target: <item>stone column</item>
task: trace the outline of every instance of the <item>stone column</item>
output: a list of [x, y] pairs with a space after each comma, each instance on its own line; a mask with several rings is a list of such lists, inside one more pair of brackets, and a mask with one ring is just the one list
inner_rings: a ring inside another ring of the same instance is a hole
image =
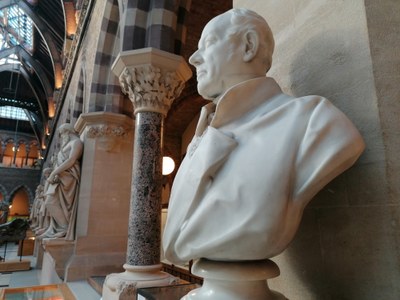
[[28, 160], [30, 151], [30, 145], [28, 144], [26, 144], [25, 149], [26, 154], [25, 159], [25, 164], [21, 164], [26, 166], [28, 164]]
[[134, 111], [136, 118], [134, 144], [131, 197], [127, 254], [127, 263], [123, 266], [126, 272], [118, 274], [110, 274], [106, 279], [103, 289], [103, 300], [117, 299], [121, 300], [135, 292], [138, 287], [167, 285], [175, 280], [172, 276], [161, 271], [160, 256], [161, 242], [161, 213], [162, 167], [162, 146], [163, 122], [173, 101], [178, 97], [182, 90], [186, 81], [191, 77], [191, 70], [185, 62], [182, 57], [153, 48], [135, 50], [122, 52], [117, 58], [113, 66], [113, 71], [119, 78], [123, 92], [128, 95], [134, 106]]
[[13, 154], [13, 156], [12, 165], [14, 165], [15, 167], [16, 163], [16, 159], [17, 153], [19, 149], [19, 144], [17, 144], [16, 140], [14, 143]]

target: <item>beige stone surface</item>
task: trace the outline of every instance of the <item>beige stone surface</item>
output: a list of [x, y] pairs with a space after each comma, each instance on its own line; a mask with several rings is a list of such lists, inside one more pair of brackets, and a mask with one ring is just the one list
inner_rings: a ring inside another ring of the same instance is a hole
[[111, 272], [120, 271], [125, 260], [127, 246], [130, 191], [130, 184], [133, 141], [133, 120], [123, 115], [110, 113], [97, 112], [82, 115], [75, 126], [80, 133], [85, 145], [83, 154], [81, 183], [76, 230], [77, 239], [75, 243], [74, 252], [66, 267], [65, 275], [68, 281], [82, 279], [95, 275], [105, 275]]
[[400, 160], [398, 155], [400, 146], [398, 116], [400, 111], [399, 102], [400, 33], [398, 29], [400, 22], [400, 1], [315, 1], [307, 0], [259, 1], [233, 0], [234, 7], [245, 7], [255, 10], [267, 19], [275, 35], [276, 45], [272, 68], [269, 75], [277, 79], [287, 93], [296, 95], [317, 94], [328, 98], [350, 117], [361, 132], [366, 142], [367, 147], [358, 164], [326, 186], [315, 198], [306, 209], [300, 229], [295, 239], [286, 251], [274, 259], [281, 268], [281, 276], [271, 282], [271, 287], [283, 293], [291, 300], [349, 299], [399, 299], [400, 291], [394, 282], [400, 282], [399, 257], [399, 226]]

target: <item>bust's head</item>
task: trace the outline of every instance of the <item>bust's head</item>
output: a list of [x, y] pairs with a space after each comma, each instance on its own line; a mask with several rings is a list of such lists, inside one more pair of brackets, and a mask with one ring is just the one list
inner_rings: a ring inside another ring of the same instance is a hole
[[250, 10], [237, 8], [228, 11], [212, 19], [205, 27], [202, 33], [198, 46], [198, 50], [190, 57], [189, 62], [196, 67], [199, 93], [206, 99], [213, 100], [217, 98], [232, 86], [249, 79], [264, 76], [271, 66], [274, 41], [272, 33], [266, 21], [258, 14]]

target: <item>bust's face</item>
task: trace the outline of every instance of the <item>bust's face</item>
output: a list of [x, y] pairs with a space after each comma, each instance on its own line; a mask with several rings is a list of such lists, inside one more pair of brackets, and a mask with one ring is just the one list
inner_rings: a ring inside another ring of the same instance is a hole
[[227, 31], [231, 26], [230, 17], [230, 13], [225, 13], [211, 20], [206, 26], [203, 31], [198, 45], [198, 49], [189, 59], [190, 64], [196, 67], [198, 86], [198, 93], [206, 99], [213, 100], [219, 96], [232, 86], [232, 78], [236, 77], [240, 72], [240, 66], [242, 63], [242, 58], [239, 50], [240, 42], [238, 37], [232, 36], [228, 36]]

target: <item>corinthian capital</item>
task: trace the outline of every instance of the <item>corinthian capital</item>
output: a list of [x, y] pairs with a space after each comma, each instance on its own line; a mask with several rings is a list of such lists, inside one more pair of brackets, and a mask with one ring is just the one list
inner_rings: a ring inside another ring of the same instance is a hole
[[151, 65], [143, 65], [145, 66], [131, 67], [126, 67], [122, 74], [119, 76], [119, 80], [123, 93], [127, 94], [134, 105], [135, 113], [142, 111], [152, 111], [162, 113], [165, 117], [174, 100], [180, 95], [184, 87], [184, 81], [174, 72], [166, 72], [155, 66]]
[[146, 111], [162, 113], [165, 117], [174, 100], [179, 96], [183, 89], [185, 82], [191, 77], [192, 73], [189, 67], [182, 57], [154, 48], [145, 48], [143, 49], [133, 50], [121, 52], [118, 56], [112, 67], [114, 74], [118, 76], [122, 91], [128, 95], [134, 106], [135, 113]]

